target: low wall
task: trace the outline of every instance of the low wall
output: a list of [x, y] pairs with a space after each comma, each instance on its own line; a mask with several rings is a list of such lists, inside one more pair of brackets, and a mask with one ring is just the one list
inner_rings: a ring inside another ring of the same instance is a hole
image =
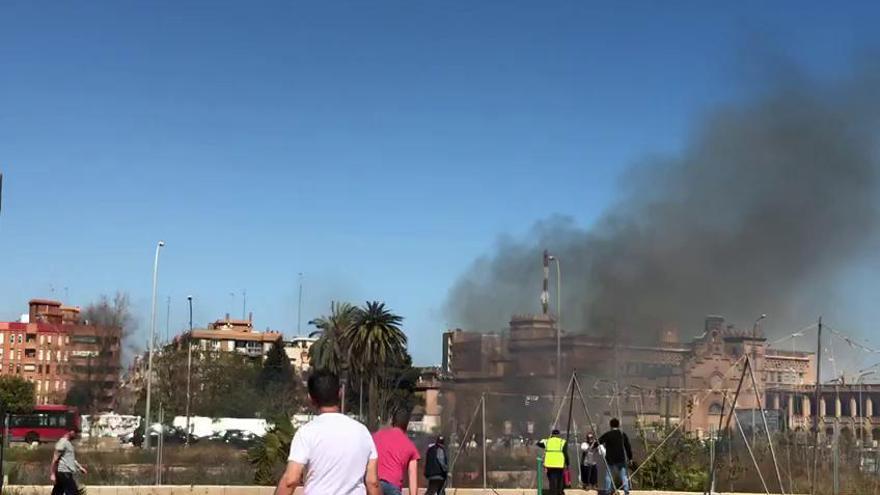
[[[272, 495], [275, 487], [253, 486], [100, 486], [92, 485], [87, 487], [86, 495]], [[535, 495], [535, 489], [501, 489], [491, 490], [464, 488], [459, 489], [447, 488], [446, 495]], [[52, 486], [21, 486], [11, 485], [4, 488], [4, 494], [11, 495], [50, 495]], [[630, 493], [636, 495], [702, 495], [702, 492], [646, 491], [635, 490]], [[592, 495], [595, 491], [571, 490], [565, 490], [567, 495]], [[726, 495], [761, 495], [743, 493], [729, 494], [722, 492]], [[297, 489], [297, 495], [301, 495], [303, 490]]]

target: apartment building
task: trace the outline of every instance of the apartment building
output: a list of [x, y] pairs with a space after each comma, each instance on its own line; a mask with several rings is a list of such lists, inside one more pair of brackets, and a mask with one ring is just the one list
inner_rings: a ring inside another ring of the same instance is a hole
[[96, 326], [80, 320], [80, 311], [78, 307], [64, 306], [58, 301], [35, 299], [29, 302], [29, 312], [17, 322], [0, 322], [0, 374], [19, 375], [34, 384], [37, 404], [64, 403], [70, 389], [78, 385], [89, 388], [95, 399], [95, 406], [102, 410], [113, 409], [114, 393], [118, 381], [121, 362], [121, 329]]
[[236, 352], [251, 357], [264, 357], [271, 348], [273, 344], [282, 338], [282, 333], [268, 330], [263, 332], [254, 331], [252, 313], [247, 320], [230, 319], [228, 313], [224, 319], [217, 320], [204, 328], [185, 333], [177, 339], [178, 345], [184, 346], [190, 341], [195, 348], [204, 351], [227, 352]]
[[310, 336], [306, 337], [297, 336], [289, 340], [284, 341], [284, 349], [293, 369], [302, 374], [309, 372], [311, 368], [309, 351], [312, 345], [317, 341], [317, 337]]

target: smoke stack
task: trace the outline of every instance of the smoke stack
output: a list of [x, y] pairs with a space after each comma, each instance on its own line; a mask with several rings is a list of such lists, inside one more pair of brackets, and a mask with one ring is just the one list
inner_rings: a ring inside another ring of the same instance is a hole
[[[617, 328], [627, 328], [627, 338], [641, 342], [656, 341], [658, 327], [673, 324], [689, 334], [703, 325], [706, 312], [723, 313], [729, 320], [751, 326], [758, 311], [773, 314], [777, 329], [801, 325], [805, 317], [799, 311], [828, 305], [829, 281], [839, 274], [877, 260], [874, 247], [880, 228], [880, 170], [876, 142], [880, 132], [880, 95], [876, 91], [880, 69], [862, 65], [849, 77], [833, 78], [792, 77], [788, 66], [779, 80], [770, 80], [767, 91], [719, 108], [693, 126], [694, 132], [674, 154], [643, 160], [625, 174], [619, 194], [586, 230], [572, 218], [555, 216], [538, 223], [522, 240], [504, 239], [496, 253], [479, 257], [450, 290], [446, 305], [449, 324], [474, 329], [501, 328], [510, 317], [534, 305], [534, 287], [541, 282], [533, 263], [543, 254], [544, 279], [541, 302], [544, 315], [549, 312], [548, 279], [551, 257], [543, 248], [552, 244], [555, 256], [567, 260], [565, 301], [567, 328], [603, 336], [619, 336]], [[839, 314], [852, 313], [838, 307]]]
[[548, 250], [543, 250], [543, 289], [541, 295], [542, 314], [547, 316], [549, 307], [549, 260], [550, 258]]
[[252, 323], [253, 319], [253, 312], [249, 312], [248, 315], [248, 322], [251, 323]]

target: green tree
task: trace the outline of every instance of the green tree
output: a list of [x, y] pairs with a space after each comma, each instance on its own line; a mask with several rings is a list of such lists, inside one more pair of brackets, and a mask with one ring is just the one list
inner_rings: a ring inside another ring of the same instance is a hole
[[214, 417], [255, 417], [261, 410], [261, 394], [255, 385], [261, 368], [260, 362], [237, 353], [227, 352], [215, 352], [207, 354], [202, 363], [198, 378], [198, 393], [194, 394], [193, 414]]
[[296, 412], [302, 404], [299, 381], [279, 338], [272, 346], [263, 362], [262, 367], [257, 378], [257, 387], [261, 393], [262, 401], [261, 412], [264, 417], [273, 417], [284, 416], [288, 417]]
[[678, 431], [671, 427], [666, 427], [659, 424], [655, 426], [660, 439], [671, 435], [665, 444], [661, 446], [659, 440], [648, 440], [645, 436], [645, 430], [640, 430], [641, 442], [647, 446], [647, 451], [655, 454], [640, 466], [637, 478], [640, 486], [645, 489], [700, 491], [705, 488], [708, 478], [706, 463], [708, 457], [705, 445], [691, 433]]
[[348, 346], [345, 340], [346, 333], [354, 323], [359, 310], [349, 303], [341, 302], [331, 302], [330, 314], [322, 316], [312, 321], [321, 333], [320, 338], [311, 347], [309, 351], [310, 361], [314, 368], [330, 371], [342, 376], [348, 365]]
[[19, 376], [13, 375], [2, 375], [0, 378], [0, 400], [8, 412], [13, 413], [25, 413], [33, 410], [35, 403], [35, 389], [34, 384]]
[[367, 425], [374, 429], [378, 426], [380, 413], [380, 395], [379, 382], [383, 368], [388, 362], [402, 361], [406, 351], [407, 338], [399, 326], [404, 319], [385, 308], [385, 304], [377, 301], [366, 302], [364, 307], [357, 310], [353, 323], [343, 334], [343, 340], [349, 344], [348, 360], [351, 367], [369, 380], [369, 396]]
[[272, 425], [267, 429], [266, 433], [259, 443], [248, 452], [248, 457], [255, 470], [254, 482], [259, 485], [272, 485], [276, 483], [287, 461], [289, 450], [295, 431], [289, 418], [284, 415], [275, 419]]

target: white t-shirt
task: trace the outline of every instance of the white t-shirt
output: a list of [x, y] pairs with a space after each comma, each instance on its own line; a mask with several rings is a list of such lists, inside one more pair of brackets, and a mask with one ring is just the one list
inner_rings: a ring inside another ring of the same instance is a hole
[[364, 478], [368, 461], [377, 458], [376, 448], [368, 429], [362, 424], [340, 413], [323, 413], [299, 429], [293, 439], [288, 460], [306, 465], [307, 474], [304, 484], [305, 495], [362, 495], [366, 493]]

